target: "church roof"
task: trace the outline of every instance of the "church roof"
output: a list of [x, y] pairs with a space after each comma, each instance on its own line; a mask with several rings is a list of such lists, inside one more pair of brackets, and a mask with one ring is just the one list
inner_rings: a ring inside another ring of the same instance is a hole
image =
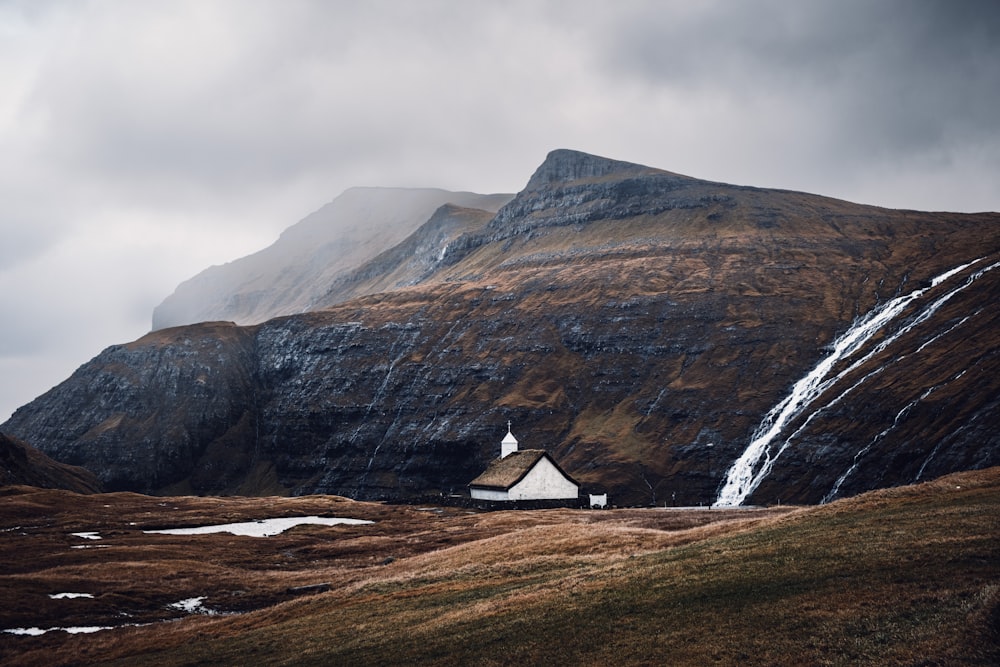
[[577, 482], [565, 472], [546, 451], [538, 449], [527, 449], [513, 452], [503, 458], [492, 461], [484, 472], [470, 483], [469, 487], [475, 487], [505, 490], [510, 489], [523, 479], [528, 473], [543, 457], [548, 459], [562, 475], [579, 486]]

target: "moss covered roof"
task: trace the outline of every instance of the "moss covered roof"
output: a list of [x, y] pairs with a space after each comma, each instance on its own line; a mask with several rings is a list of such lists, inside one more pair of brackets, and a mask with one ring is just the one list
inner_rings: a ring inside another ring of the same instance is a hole
[[496, 459], [490, 463], [486, 470], [469, 484], [470, 487], [486, 488], [504, 490], [510, 489], [523, 479], [527, 474], [544, 456], [568, 479], [576, 483], [544, 450], [536, 449], [525, 449], [513, 452], [503, 458]]

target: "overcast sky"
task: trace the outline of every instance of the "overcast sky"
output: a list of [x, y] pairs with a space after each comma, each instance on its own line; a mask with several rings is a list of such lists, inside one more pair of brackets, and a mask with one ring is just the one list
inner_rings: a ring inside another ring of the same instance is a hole
[[284, 229], [353, 185], [432, 186], [481, 192], [518, 191], [551, 148], [572, 148], [713, 180], [802, 190], [883, 206], [957, 211], [1000, 210], [1000, 2], [889, 0], [572, 1], [560, 2], [206, 0], [0, 1], [0, 421], [109, 345], [130, 341], [149, 331], [151, 310], [181, 282], [209, 265], [224, 263], [266, 246]]

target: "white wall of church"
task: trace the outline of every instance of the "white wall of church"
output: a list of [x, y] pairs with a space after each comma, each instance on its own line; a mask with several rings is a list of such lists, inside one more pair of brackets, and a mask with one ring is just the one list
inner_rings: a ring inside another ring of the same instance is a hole
[[484, 489], [480, 488], [470, 488], [471, 498], [476, 499], [496, 501], [505, 501], [510, 499], [507, 490]]
[[575, 498], [579, 495], [577, 485], [568, 480], [547, 458], [543, 457], [538, 462], [521, 481], [510, 489], [508, 497], [511, 500], [548, 499], [560, 499]]

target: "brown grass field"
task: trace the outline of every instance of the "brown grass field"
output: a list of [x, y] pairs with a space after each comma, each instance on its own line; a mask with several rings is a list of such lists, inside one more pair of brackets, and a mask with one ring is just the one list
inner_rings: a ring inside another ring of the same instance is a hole
[[[150, 497], [133, 494], [81, 495], [22, 487], [0, 488], [0, 629], [113, 626], [89, 635], [52, 631], [37, 637], [0, 633], [0, 663], [7, 665], [359, 665], [364, 664], [733, 665], [997, 665], [1000, 656], [1000, 468], [954, 475], [921, 485], [874, 492], [819, 507], [734, 510], [613, 509], [604, 511], [550, 510], [477, 513], [455, 508], [410, 507], [358, 502], [333, 497], [269, 498]], [[372, 526], [301, 526], [274, 537], [148, 535], [141, 530], [310, 514], [371, 519]], [[187, 613], [168, 605], [195, 596], [217, 615]], [[90, 593], [94, 598], [51, 599], [60, 592]], [[323, 583], [329, 590], [314, 592], [288, 589]], [[98, 531], [102, 540], [84, 540], [71, 534]]]

